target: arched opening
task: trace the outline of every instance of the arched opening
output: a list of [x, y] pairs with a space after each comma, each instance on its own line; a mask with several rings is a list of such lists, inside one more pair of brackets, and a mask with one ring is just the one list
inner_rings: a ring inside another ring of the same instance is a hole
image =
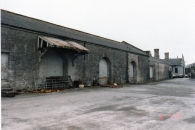
[[137, 77], [136, 64], [134, 61], [132, 61], [129, 66], [129, 82], [132, 83], [136, 83]]
[[105, 57], [101, 59], [99, 63], [99, 84], [108, 84], [110, 81], [110, 75], [111, 67], [110, 62], [108, 58]]

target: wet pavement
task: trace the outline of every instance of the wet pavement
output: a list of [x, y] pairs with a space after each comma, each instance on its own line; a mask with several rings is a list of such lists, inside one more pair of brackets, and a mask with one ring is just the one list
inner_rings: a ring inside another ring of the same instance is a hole
[[100, 87], [82, 88], [67, 90], [59, 92], [48, 93], [28, 94], [17, 95], [15, 98], [1, 98], [2, 104], [1, 110], [2, 114], [1, 120], [2, 124], [2, 130], [79, 130], [147, 130], [145, 129], [154, 130], [193, 130], [195, 127], [195, 80], [184, 78], [176, 78], [178, 79], [165, 80], [165, 81], [150, 83], [143, 85], [126, 85], [122, 88], [104, 88]]

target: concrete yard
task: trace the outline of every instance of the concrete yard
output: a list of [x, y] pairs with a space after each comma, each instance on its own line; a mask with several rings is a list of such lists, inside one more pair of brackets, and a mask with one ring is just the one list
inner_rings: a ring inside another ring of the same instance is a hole
[[2, 104], [1, 110], [2, 114], [1, 120], [2, 124], [2, 130], [79, 130], [191, 130], [195, 129], [195, 80], [184, 78], [176, 78], [178, 79], [165, 80], [165, 81], [150, 83], [143, 85], [126, 85], [122, 88], [105, 88], [101, 87], [81, 88], [66, 90], [60, 92], [46, 93], [38, 93], [17, 95], [15, 98], [1, 98]]

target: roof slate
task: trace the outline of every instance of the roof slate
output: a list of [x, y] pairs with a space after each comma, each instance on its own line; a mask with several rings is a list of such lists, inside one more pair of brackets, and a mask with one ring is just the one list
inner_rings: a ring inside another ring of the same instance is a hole
[[160, 63], [165, 64], [170, 64], [168, 63], [162, 59], [157, 59], [153, 57], [149, 57], [149, 61], [152, 62]]
[[172, 65], [181, 65], [182, 58], [177, 58], [179, 59], [166, 59], [164, 60]]
[[94, 35], [76, 30], [65, 27], [64, 27], [47, 22], [21, 15], [7, 11], [3, 10], [1, 10], [1, 24], [7, 25], [14, 26], [35, 31], [47, 33], [55, 35], [57, 35], [74, 39], [99, 45], [101, 45], [113, 48], [122, 50], [133, 53], [145, 55], [147, 56], [147, 54], [142, 50], [137, 48], [130, 44], [126, 44], [116, 41], [108, 39]]

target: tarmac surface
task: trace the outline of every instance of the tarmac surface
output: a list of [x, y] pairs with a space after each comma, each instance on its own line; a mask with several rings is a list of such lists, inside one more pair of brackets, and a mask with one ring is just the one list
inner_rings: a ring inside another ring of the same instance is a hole
[[99, 87], [81, 88], [65, 90], [60, 92], [28, 94], [17, 95], [13, 98], [2, 98], [1, 113], [2, 111], [1, 124], [2, 130], [148, 130], [195, 130], [195, 80], [184, 78], [178, 78], [176, 79], [172, 79], [159, 82], [155, 82], [142, 85], [126, 85], [122, 88], [107, 88]]

